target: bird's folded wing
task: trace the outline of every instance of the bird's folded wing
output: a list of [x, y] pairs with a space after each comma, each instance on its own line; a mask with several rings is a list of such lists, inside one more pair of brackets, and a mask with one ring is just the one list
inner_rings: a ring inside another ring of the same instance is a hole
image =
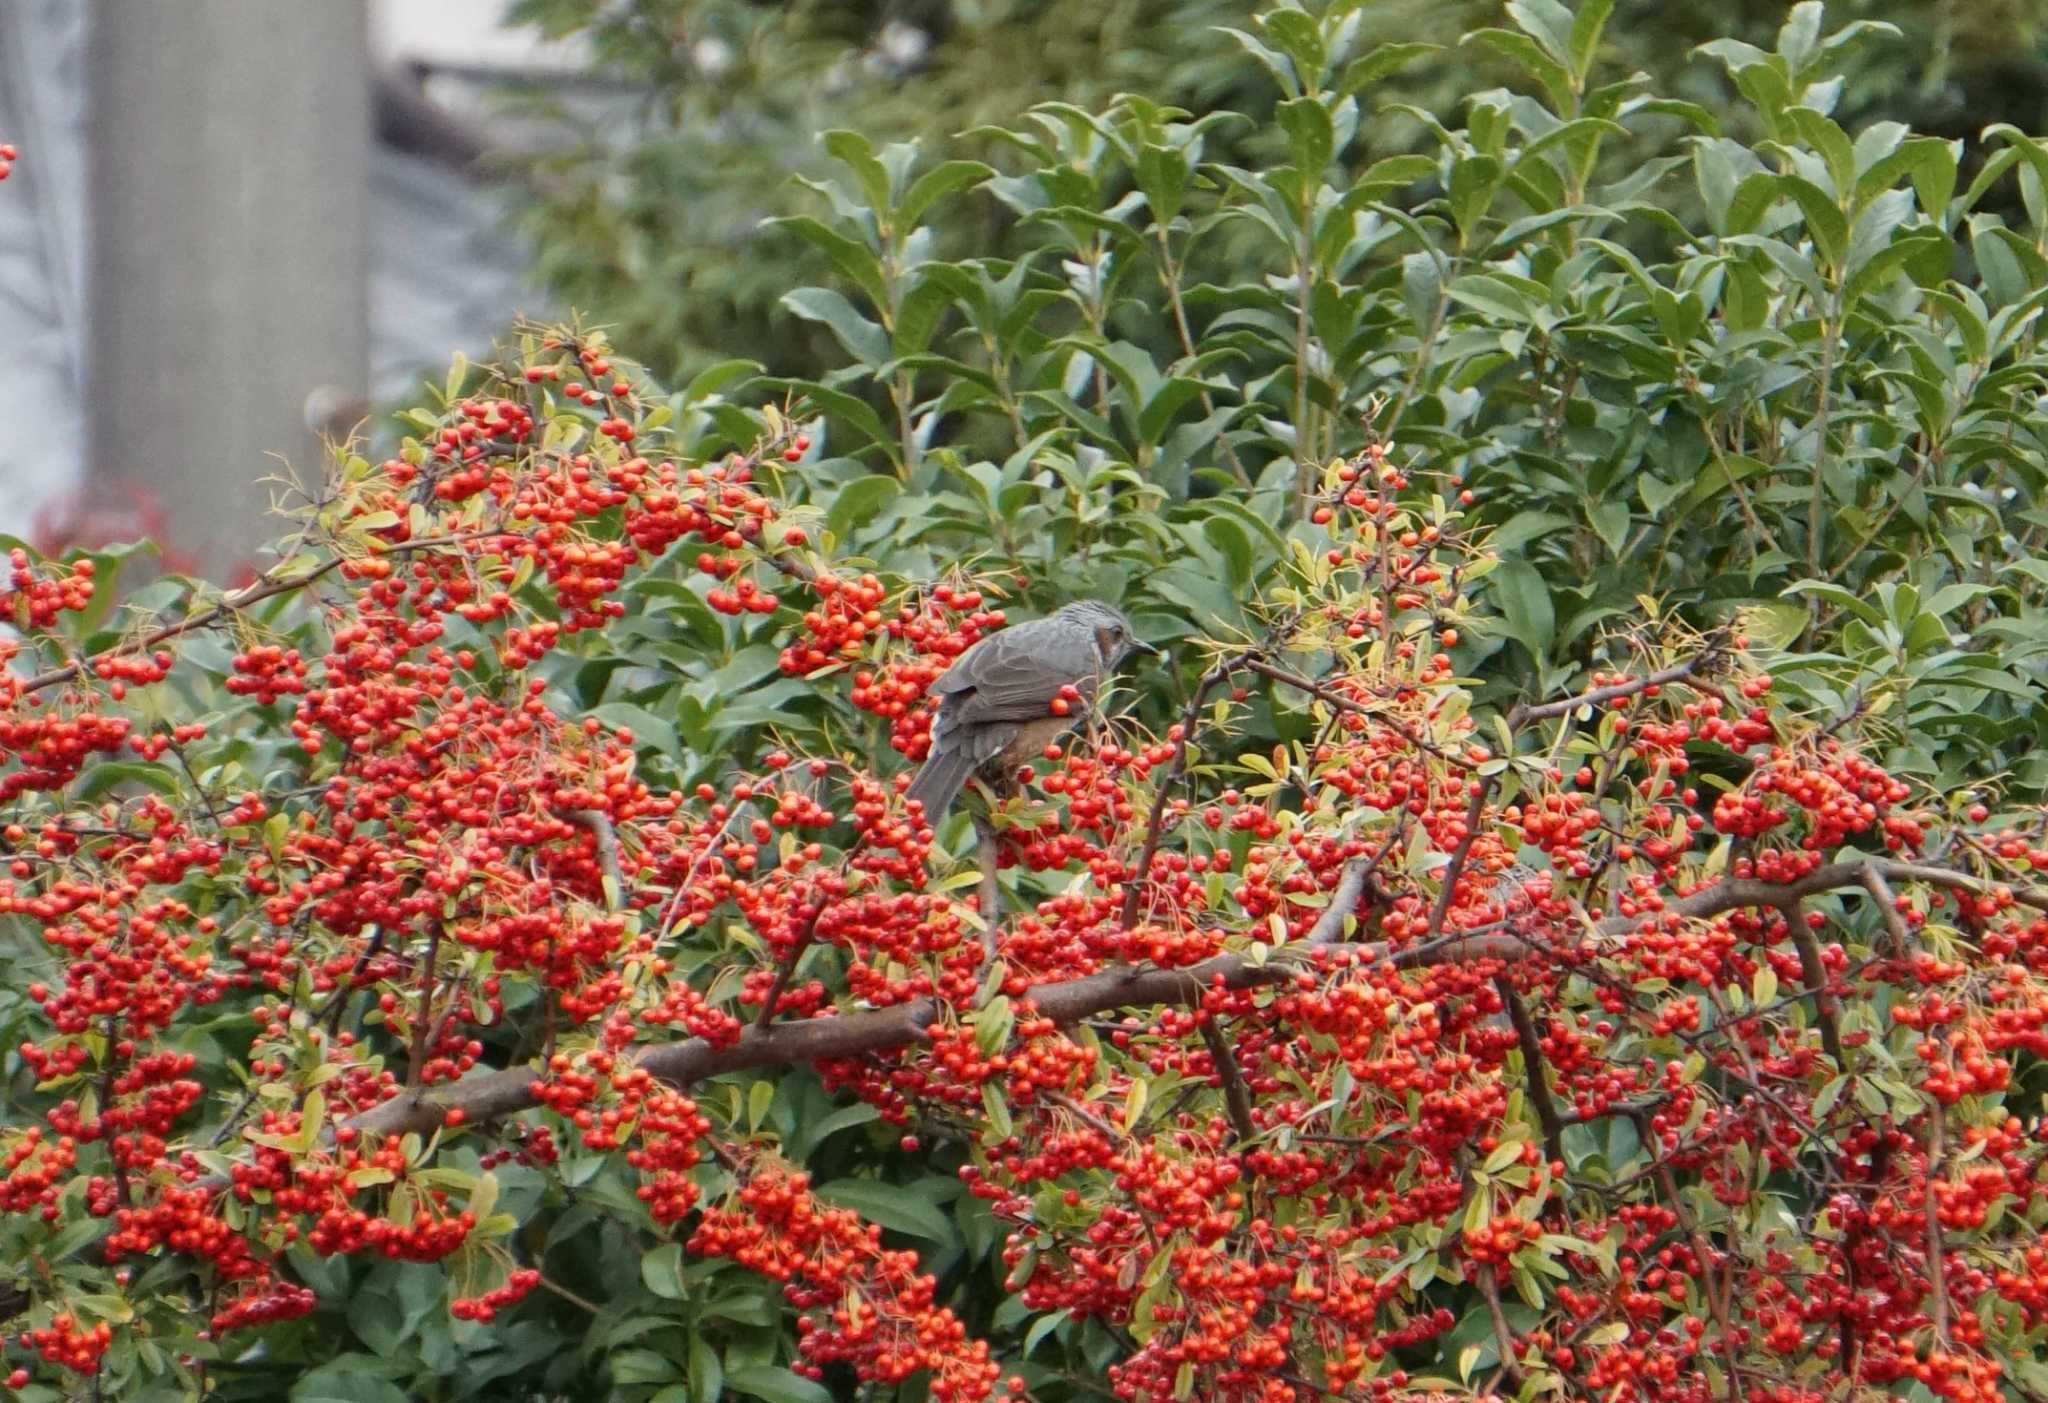
[[1085, 697], [1092, 697], [1100, 658], [1086, 630], [1056, 626], [1043, 629], [1022, 625], [987, 638], [963, 655], [928, 688], [941, 698], [942, 711], [953, 724], [971, 725], [997, 721], [1023, 721], [1044, 717], [1063, 686], [1075, 684]]

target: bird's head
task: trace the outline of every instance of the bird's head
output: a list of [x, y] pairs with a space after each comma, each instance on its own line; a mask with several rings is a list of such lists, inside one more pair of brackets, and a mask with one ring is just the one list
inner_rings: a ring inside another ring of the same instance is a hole
[[1064, 606], [1056, 612], [1055, 617], [1089, 627], [1105, 667], [1114, 667], [1133, 650], [1156, 654], [1157, 648], [1136, 638], [1126, 617], [1115, 607], [1098, 600], [1081, 600]]

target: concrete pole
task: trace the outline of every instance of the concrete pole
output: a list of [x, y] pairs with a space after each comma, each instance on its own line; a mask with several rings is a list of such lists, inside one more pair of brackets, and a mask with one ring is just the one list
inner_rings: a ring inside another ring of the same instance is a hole
[[367, 166], [370, 118], [364, 0], [94, 0], [90, 77], [88, 362], [89, 492], [111, 514], [159, 507], [165, 544], [210, 578], [229, 580], [285, 528], [269, 511], [281, 458], [308, 481], [317, 481], [324, 465], [307, 404], [360, 402], [367, 379]]

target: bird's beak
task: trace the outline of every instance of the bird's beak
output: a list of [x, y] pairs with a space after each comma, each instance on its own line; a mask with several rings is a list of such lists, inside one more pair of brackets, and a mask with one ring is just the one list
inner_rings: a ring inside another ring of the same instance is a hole
[[1142, 640], [1131, 638], [1130, 643], [1131, 649], [1153, 656], [1159, 656], [1161, 651], [1157, 646]]

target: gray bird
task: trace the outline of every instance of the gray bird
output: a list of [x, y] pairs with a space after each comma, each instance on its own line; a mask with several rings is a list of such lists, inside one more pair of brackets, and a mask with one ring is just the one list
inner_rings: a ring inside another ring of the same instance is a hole
[[[1049, 616], [1004, 629], [970, 647], [927, 690], [940, 699], [928, 757], [906, 791], [906, 798], [922, 800], [927, 820], [936, 825], [970, 775], [994, 761], [1007, 768], [1020, 765], [1054, 738], [1088, 717], [1104, 677], [1133, 649], [1156, 654], [1157, 649], [1134, 638], [1127, 619], [1115, 608], [1098, 600], [1082, 600], [1064, 606]], [[1080, 699], [1064, 716], [1054, 712], [1053, 703], [1068, 684], [1076, 688]]]

